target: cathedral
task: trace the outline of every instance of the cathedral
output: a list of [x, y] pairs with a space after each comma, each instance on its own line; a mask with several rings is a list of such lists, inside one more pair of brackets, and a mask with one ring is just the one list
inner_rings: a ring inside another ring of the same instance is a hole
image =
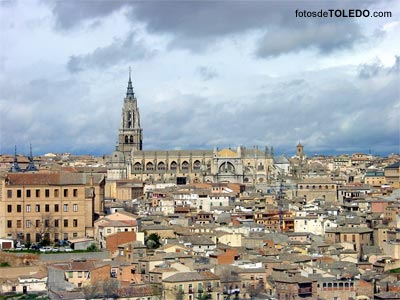
[[241, 146], [233, 149], [229, 148], [220, 149], [192, 150], [143, 150], [143, 132], [140, 126], [140, 116], [137, 99], [134, 93], [131, 80], [131, 75], [129, 74], [128, 85], [122, 108], [121, 121], [116, 149], [112, 154], [108, 165], [107, 176], [108, 180], [137, 180], [149, 183], [168, 183], [183, 184], [207, 182], [212, 183], [222, 182], [239, 183], [251, 185], [266, 184], [277, 172], [277, 166], [274, 162], [273, 148], [269, 149], [266, 145], [263, 149], [256, 146], [249, 149]]

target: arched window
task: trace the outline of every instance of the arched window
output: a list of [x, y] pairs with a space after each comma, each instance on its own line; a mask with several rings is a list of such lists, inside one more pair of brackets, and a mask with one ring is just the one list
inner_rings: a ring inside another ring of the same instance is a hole
[[128, 136], [126, 134], [125, 139], [125, 144], [129, 143], [128, 142]]
[[157, 169], [163, 171], [161, 170], [165, 170], [165, 163], [163, 162], [159, 162], [158, 165]]
[[235, 168], [233, 164], [229, 162], [225, 162], [221, 164], [219, 168], [219, 172], [223, 173], [223, 172], [227, 173], [228, 172], [233, 173], [235, 172]]
[[174, 161], [172, 161], [170, 165], [170, 170], [174, 170], [173, 171], [177, 170], [177, 163]]
[[328, 288], [332, 288], [332, 283], [328, 283]]
[[187, 161], [184, 161], [182, 164], [182, 171], [184, 172], [189, 170], [189, 165]]
[[137, 171], [141, 171], [142, 169], [142, 165], [138, 162], [137, 161], [134, 165], [134, 170]]
[[193, 165], [193, 169], [196, 170], [200, 170], [201, 166], [201, 164], [199, 160], [196, 160]]
[[149, 171], [154, 170], [154, 168], [153, 163], [149, 162], [146, 164], [146, 170]]
[[130, 143], [133, 144], [133, 136], [131, 134], [130, 139]]

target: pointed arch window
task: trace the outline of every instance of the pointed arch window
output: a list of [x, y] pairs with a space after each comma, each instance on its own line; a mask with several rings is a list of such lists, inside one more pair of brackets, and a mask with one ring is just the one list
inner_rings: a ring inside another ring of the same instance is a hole
[[201, 164], [199, 160], [196, 160], [193, 165], [193, 169], [196, 170], [200, 170], [201, 166]]
[[131, 135], [129, 139], [130, 144], [133, 144], [133, 136]]
[[174, 171], [177, 170], [177, 164], [174, 160], [172, 163], [171, 161], [170, 169]]
[[128, 136], [126, 134], [125, 139], [125, 144], [128, 144]]
[[133, 112], [129, 111], [127, 113], [127, 128], [132, 128], [132, 122], [133, 124], [132, 119], [132, 113]]
[[161, 171], [164, 170], [165, 170], [165, 163], [163, 162], [159, 162], [157, 168], [157, 169]]
[[138, 162], [137, 161], [134, 165], [134, 170], [137, 171], [141, 171], [142, 169], [142, 165]]
[[182, 164], [182, 171], [184, 172], [189, 170], [189, 163], [186, 161], [185, 160]]
[[146, 164], [146, 169], [147, 171], [151, 171], [154, 170], [154, 166], [153, 163], [150, 162]]

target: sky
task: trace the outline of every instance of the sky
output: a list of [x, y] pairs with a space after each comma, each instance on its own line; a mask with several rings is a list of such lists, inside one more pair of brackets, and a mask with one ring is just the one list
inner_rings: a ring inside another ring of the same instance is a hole
[[[244, 146], [274, 147], [276, 154], [294, 154], [295, 146], [301, 141], [307, 154], [334, 154], [360, 152], [384, 155], [400, 152], [400, 87], [399, 76], [400, 54], [400, 1], [262, 1], [91, 1], [1, 0], [0, 5], [0, 154], [12, 154], [16, 145], [17, 152], [27, 155], [31, 143], [34, 156], [50, 152], [99, 155], [110, 154], [115, 148], [128, 78], [128, 69], [132, 68], [132, 80], [140, 113], [144, 150], [203, 149]], [[296, 10], [310, 12], [333, 10], [337, 13], [354, 9], [372, 12], [390, 12], [392, 17], [296, 17]]]

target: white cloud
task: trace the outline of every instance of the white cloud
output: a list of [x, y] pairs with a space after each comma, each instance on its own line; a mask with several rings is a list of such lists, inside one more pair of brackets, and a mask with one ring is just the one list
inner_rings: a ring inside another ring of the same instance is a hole
[[[385, 153], [399, 151], [399, 116], [395, 113], [398, 106], [398, 68], [393, 67], [400, 46], [396, 35], [399, 21], [396, 15], [389, 20], [349, 20], [295, 19], [292, 2], [235, 2], [227, 7], [225, 2], [96, 2], [33, 2], [0, 5], [1, 39], [0, 65], [0, 153], [12, 153], [14, 145], [34, 144], [34, 150], [40, 153], [49, 152], [110, 153], [114, 148], [129, 66], [133, 68], [133, 82], [139, 105], [146, 149], [207, 148], [227, 146], [263, 144], [275, 147], [276, 151], [291, 151], [299, 140], [311, 151], [363, 151], [373, 145], [375, 151]], [[392, 2], [381, 2], [378, 8], [397, 11]], [[318, 2], [307, 2], [295, 4], [316, 8]], [[332, 6], [350, 5], [340, 2], [328, 2]], [[362, 4], [370, 8], [371, 2]]]

